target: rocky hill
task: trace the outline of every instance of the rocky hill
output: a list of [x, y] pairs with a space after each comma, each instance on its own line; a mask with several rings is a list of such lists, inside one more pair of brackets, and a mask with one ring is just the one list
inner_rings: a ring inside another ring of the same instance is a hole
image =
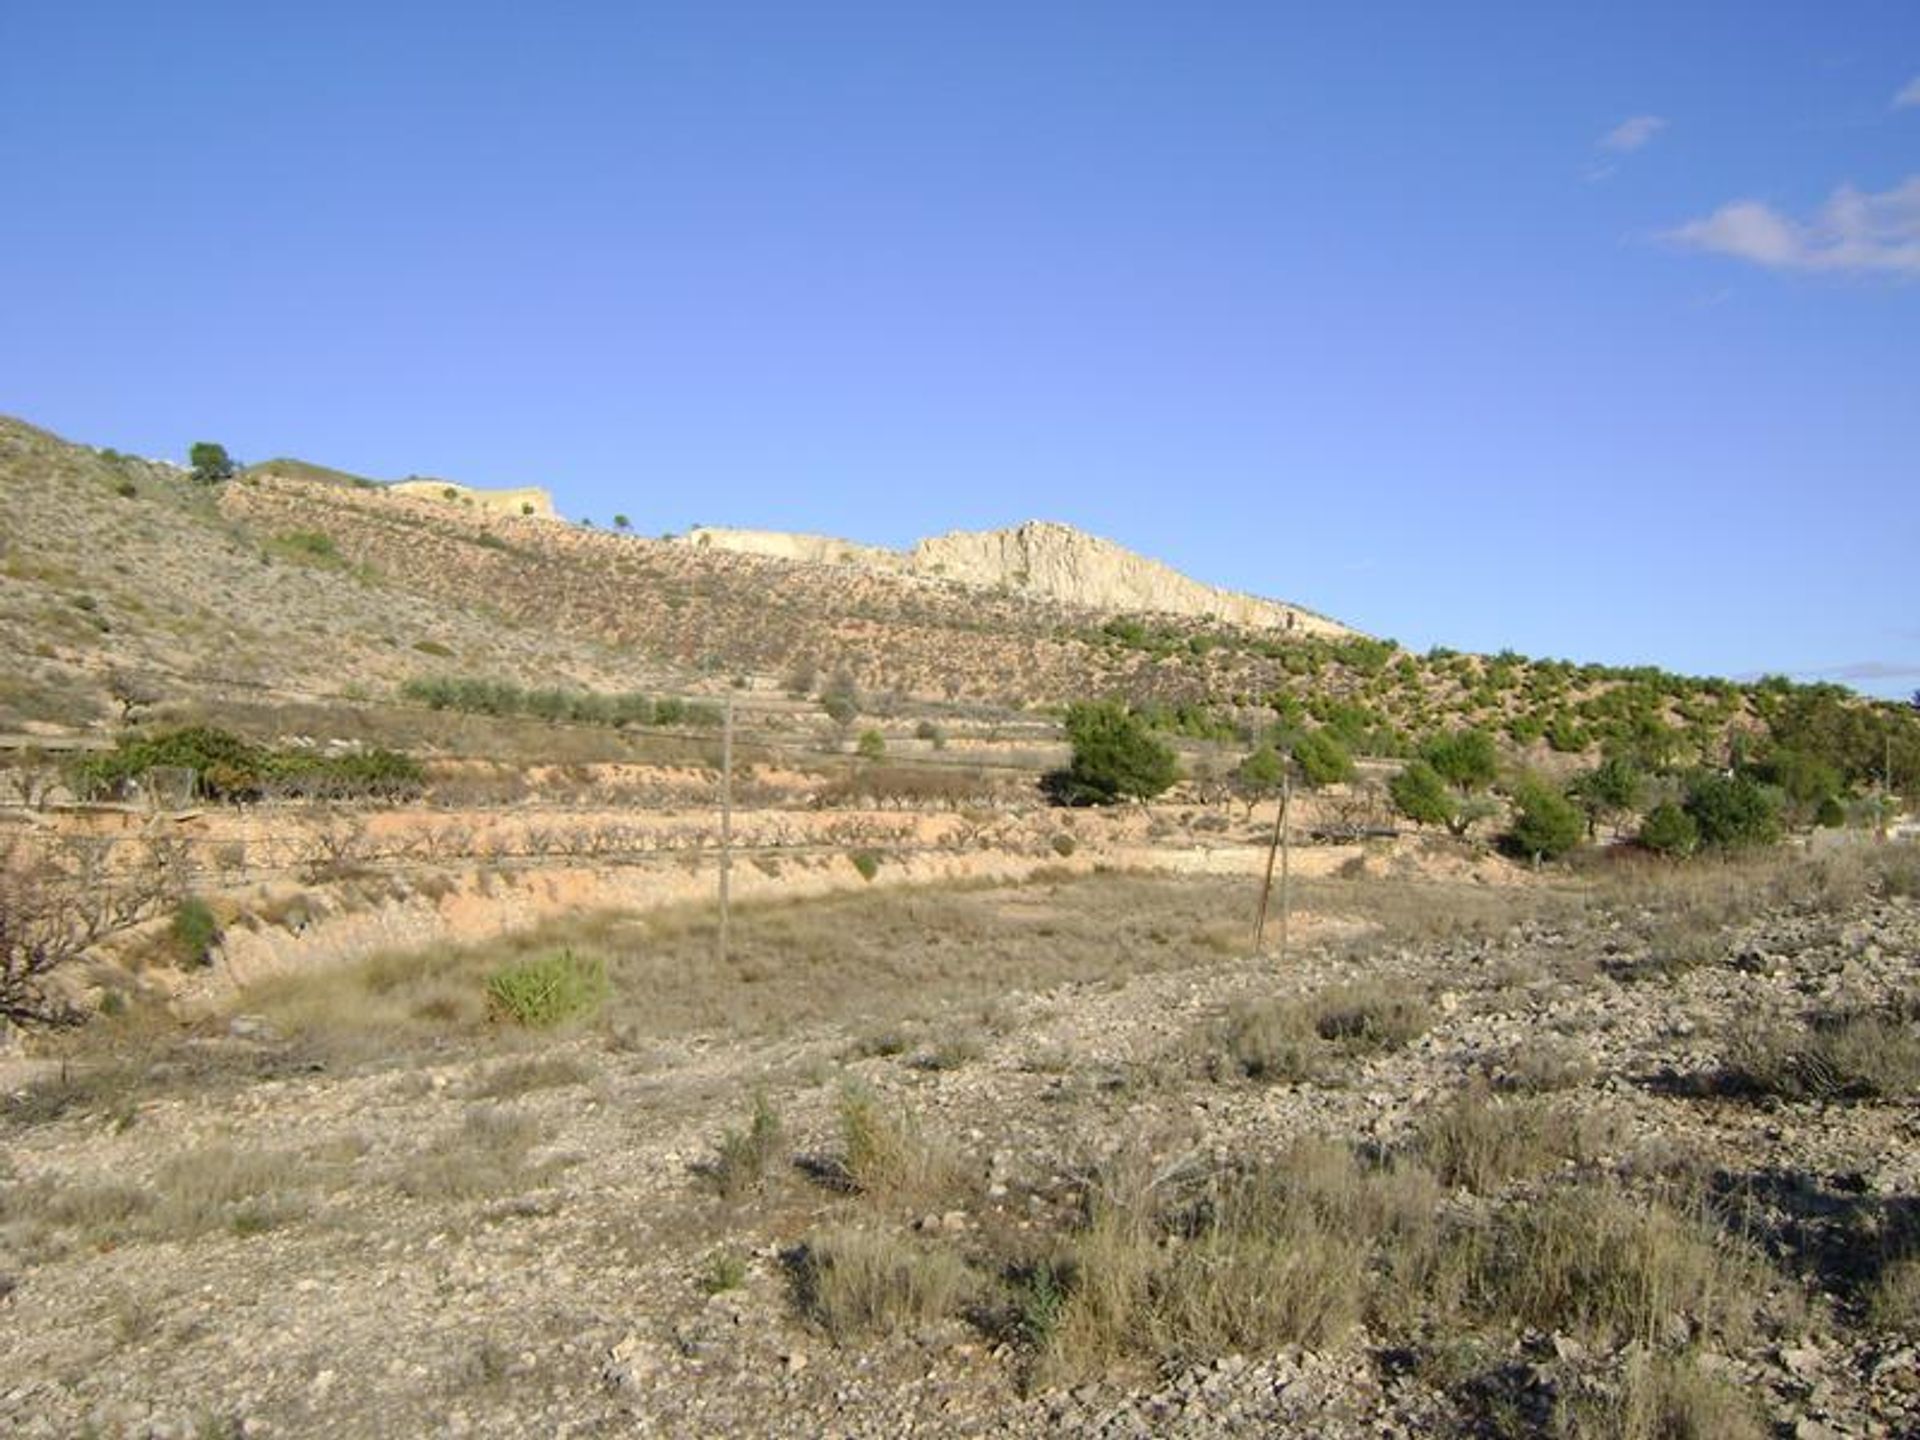
[[396, 494], [463, 505], [502, 513], [555, 519], [555, 510], [550, 493], [539, 487], [521, 487], [490, 489], [467, 486], [439, 479], [423, 478], [395, 482], [389, 488]]
[[212, 707], [231, 720], [238, 705], [319, 707], [325, 717], [378, 707], [390, 728], [408, 686], [454, 680], [712, 698], [723, 691], [805, 711], [829, 688], [853, 687], [881, 710], [934, 726], [962, 708], [1007, 718], [1097, 696], [1124, 699], [1196, 743], [1240, 741], [1275, 721], [1330, 728], [1354, 754], [1394, 758], [1437, 732], [1475, 726], [1501, 737], [1525, 764], [1556, 774], [1623, 746], [1658, 766], [1725, 763], [1734, 746], [1765, 732], [1830, 759], [1851, 786], [1920, 772], [1920, 728], [1906, 707], [1867, 703], [1834, 688], [1747, 684], [1521, 657], [1409, 652], [1294, 607], [1214, 590], [1113, 544], [1053, 524], [935, 538], [903, 552], [773, 532], [697, 531], [688, 543], [611, 533], [476, 501], [442, 481], [417, 494], [304, 462], [270, 461], [217, 488], [195, 484], [183, 469], [88, 447], [0, 416], [0, 656], [0, 735], [71, 738], [75, 730], [110, 731], [139, 696]]
[[972, 532], [958, 531], [918, 541], [909, 551], [898, 551], [822, 536], [714, 527], [697, 527], [682, 540], [690, 545], [805, 562], [835, 564], [956, 581], [966, 585], [1008, 590], [1091, 610], [1209, 618], [1234, 625], [1306, 635], [1345, 637], [1359, 632], [1298, 605], [1221, 589], [1195, 580], [1166, 565], [1068, 525], [1038, 520], [1007, 528]]

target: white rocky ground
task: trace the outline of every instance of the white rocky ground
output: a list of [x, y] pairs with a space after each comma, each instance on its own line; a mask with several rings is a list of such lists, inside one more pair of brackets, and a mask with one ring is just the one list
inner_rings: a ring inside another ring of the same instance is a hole
[[[1812, 1102], [1735, 1093], [1725, 1074], [1731, 1044], [1760, 1020], [1894, 1004], [1916, 984], [1920, 905], [1854, 892], [1773, 903], [1705, 939], [1657, 914], [1553, 912], [1500, 933], [1349, 943], [1320, 921], [1285, 970], [1196, 948], [1159, 971], [1005, 997], [988, 1012], [929, 1004], [929, 1023], [892, 1055], [857, 1022], [745, 1039], [594, 1031], [528, 1049], [461, 1043], [366, 1065], [324, 1060], [246, 1016], [166, 1050], [157, 1068], [124, 1086], [22, 1088], [0, 1120], [0, 1431], [26, 1436], [761, 1435], [1381, 1435], [1549, 1433], [1557, 1394], [1616, 1384], [1628, 1359], [1561, 1332], [1505, 1334], [1475, 1375], [1450, 1377], [1362, 1326], [1323, 1348], [1200, 1357], [1159, 1370], [1116, 1367], [1061, 1388], [1033, 1387], [1029, 1353], [1002, 1328], [961, 1314], [838, 1343], [797, 1308], [791, 1259], [809, 1235], [851, 1213], [986, 1264], [1003, 1237], [1069, 1227], [1074, 1168], [1136, 1136], [1228, 1161], [1317, 1133], [1378, 1147], [1401, 1146], [1466, 1079], [1563, 1066], [1552, 1082], [1596, 1137], [1582, 1164], [1607, 1175], [1689, 1167], [1743, 1202], [1746, 1230], [1808, 1315], [1788, 1331], [1698, 1347], [1702, 1371], [1730, 1380], [1777, 1433], [1800, 1437], [1920, 1434], [1920, 1334], [1867, 1318], [1868, 1238], [1920, 1234], [1920, 1112], [1914, 1093]], [[1210, 1035], [1236, 999], [1314, 992], [1359, 977], [1429, 997], [1434, 1023], [1407, 1047], [1344, 1066], [1318, 1083], [1258, 1085], [1209, 1064]], [[852, 1198], [828, 1183], [840, 1142], [834, 1108], [849, 1073], [956, 1144], [968, 1179], [923, 1213], [913, 1198]], [[701, 1173], [760, 1088], [785, 1120], [783, 1162], [763, 1193], [722, 1200]], [[734, 1256], [740, 1283], [708, 1295]]]

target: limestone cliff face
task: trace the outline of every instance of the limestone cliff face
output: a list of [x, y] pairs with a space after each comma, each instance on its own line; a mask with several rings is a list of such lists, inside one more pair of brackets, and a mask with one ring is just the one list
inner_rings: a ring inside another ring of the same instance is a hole
[[959, 532], [920, 541], [912, 552], [912, 570], [984, 585], [1007, 585], [1058, 601], [1099, 610], [1205, 616], [1248, 627], [1290, 629], [1297, 633], [1346, 634], [1350, 629], [1295, 606], [1210, 586], [1107, 540], [1053, 522], [1031, 521], [1012, 528], [980, 532]]
[[1151, 612], [1192, 617], [1209, 616], [1240, 626], [1286, 630], [1303, 635], [1347, 635], [1356, 631], [1294, 605], [1212, 587], [1116, 544], [1059, 523], [1032, 521], [1008, 529], [954, 533], [918, 541], [911, 551], [902, 552], [821, 536], [703, 527], [688, 533], [682, 543], [798, 561], [846, 565], [1014, 590], [1047, 600], [1105, 612]]
[[909, 557], [901, 552], [825, 536], [795, 533], [721, 527], [695, 527], [681, 541], [694, 546], [789, 560], [833, 564], [903, 572], [910, 569]]

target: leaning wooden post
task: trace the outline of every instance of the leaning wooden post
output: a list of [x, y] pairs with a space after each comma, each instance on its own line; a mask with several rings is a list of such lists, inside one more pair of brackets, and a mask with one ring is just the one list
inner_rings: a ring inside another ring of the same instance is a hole
[[1288, 961], [1290, 921], [1290, 831], [1289, 818], [1291, 791], [1291, 765], [1283, 770], [1280, 818], [1281, 840], [1281, 873], [1279, 925], [1280, 929], [1279, 960], [1283, 968]]
[[1291, 752], [1281, 752], [1282, 790], [1264, 874], [1253, 948], [1256, 955], [1261, 952], [1272, 889], [1276, 855], [1283, 861], [1282, 913], [1282, 955], [1284, 959], [1286, 944], [1287, 875], [1289, 856], [1287, 821], [1290, 798]]

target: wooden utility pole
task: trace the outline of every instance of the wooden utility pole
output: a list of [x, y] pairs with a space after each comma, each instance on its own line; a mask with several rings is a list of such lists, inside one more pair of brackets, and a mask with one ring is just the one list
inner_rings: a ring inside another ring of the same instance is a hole
[[731, 804], [731, 779], [734, 714], [734, 699], [730, 692], [726, 697], [723, 715], [720, 798], [721, 804], [718, 892], [719, 908], [718, 957], [723, 969], [728, 963], [730, 935]]
[[1291, 797], [1291, 752], [1283, 752], [1281, 757], [1282, 771], [1281, 795], [1264, 875], [1253, 947], [1255, 955], [1261, 953], [1272, 888], [1276, 856], [1281, 860], [1280, 958], [1283, 964], [1287, 957], [1290, 867], [1290, 837], [1287, 824]]

